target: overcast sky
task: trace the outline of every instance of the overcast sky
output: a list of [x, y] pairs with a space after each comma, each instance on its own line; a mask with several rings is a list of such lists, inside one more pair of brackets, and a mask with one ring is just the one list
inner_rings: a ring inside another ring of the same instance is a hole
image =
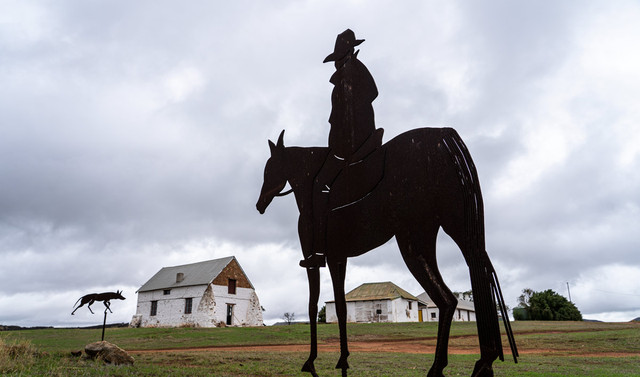
[[[332, 66], [321, 62], [333, 49], [336, 35], [350, 27], [363, 42], [359, 56], [375, 78], [380, 93], [374, 104], [377, 126], [385, 129], [385, 141], [407, 130], [423, 126], [456, 128], [467, 144], [478, 168], [485, 204], [487, 248], [498, 273], [507, 304], [514, 308], [523, 288], [552, 289], [572, 299], [586, 318], [624, 322], [640, 316], [640, 33], [640, 4], [636, 1], [434, 1], [100, 1], [0, 1], [0, 324], [23, 325], [80, 326], [101, 324], [101, 303], [93, 316], [83, 308], [70, 317], [73, 304], [82, 294], [123, 289], [127, 301], [114, 301], [108, 322], [128, 322], [136, 311], [136, 290], [162, 267], [235, 255], [257, 290], [267, 324], [281, 319], [284, 312], [295, 312], [297, 320], [306, 318], [307, 286], [296, 230], [297, 211], [292, 197], [277, 198], [262, 216], [255, 209], [268, 150], [267, 141], [286, 129], [285, 145], [327, 146]], [[346, 286], [350, 290], [365, 282], [392, 281], [415, 295], [423, 292], [404, 265], [394, 241], [349, 262]], [[453, 291], [471, 289], [462, 255], [445, 235], [439, 238], [438, 257], [443, 276]], [[321, 301], [332, 300], [329, 273], [324, 268]]]

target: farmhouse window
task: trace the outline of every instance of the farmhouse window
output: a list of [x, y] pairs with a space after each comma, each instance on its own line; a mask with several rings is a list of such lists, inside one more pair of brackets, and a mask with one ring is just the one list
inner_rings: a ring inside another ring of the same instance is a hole
[[236, 294], [236, 280], [234, 279], [228, 279], [228, 294]]
[[410, 300], [408, 303], [408, 309], [411, 310], [412, 310], [412, 303]]
[[171, 290], [170, 289], [167, 289], [163, 290], [163, 295], [170, 295]]
[[151, 305], [150, 316], [156, 316], [157, 312], [157, 301], [151, 301]]
[[382, 314], [382, 310], [380, 309], [376, 309], [376, 315], [381, 315]]
[[192, 298], [186, 298], [185, 301], [185, 306], [184, 313], [187, 314], [191, 314], [192, 312]]
[[436, 319], [436, 314], [437, 313], [433, 312], [432, 311], [431, 316], [432, 319]]

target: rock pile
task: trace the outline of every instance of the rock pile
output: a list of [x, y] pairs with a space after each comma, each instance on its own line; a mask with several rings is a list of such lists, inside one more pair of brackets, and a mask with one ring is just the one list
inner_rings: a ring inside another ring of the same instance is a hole
[[134, 365], [134, 359], [127, 352], [115, 345], [106, 341], [100, 341], [86, 345], [84, 351], [89, 358], [103, 360], [106, 364], [121, 365]]

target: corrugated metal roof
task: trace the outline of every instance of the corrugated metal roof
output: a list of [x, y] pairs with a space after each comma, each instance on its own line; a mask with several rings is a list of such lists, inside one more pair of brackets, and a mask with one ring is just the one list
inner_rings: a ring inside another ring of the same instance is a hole
[[354, 289], [345, 295], [346, 301], [362, 301], [377, 300], [403, 298], [418, 301], [416, 297], [391, 282], [379, 282], [377, 283], [365, 283]]
[[[213, 281], [231, 261], [236, 258], [233, 256], [223, 258], [178, 266], [164, 267], [160, 270], [137, 291], [142, 292], [163, 289], [169, 289], [179, 287], [199, 285], [207, 285]], [[184, 278], [181, 282], [177, 282], [177, 273], [182, 273]]]
[[[458, 300], [457, 308], [475, 312], [475, 309], [474, 304], [472, 301], [464, 300]], [[429, 307], [437, 307], [433, 301], [428, 295], [426, 292], [424, 292], [417, 296], [419, 300], [425, 304]]]
[[475, 312], [475, 307], [473, 302], [472, 301], [464, 300], [458, 300], [458, 303], [457, 308], [459, 309], [463, 309]]
[[420, 302], [428, 306], [429, 307], [436, 307], [435, 303], [431, 299], [425, 291], [417, 296]]

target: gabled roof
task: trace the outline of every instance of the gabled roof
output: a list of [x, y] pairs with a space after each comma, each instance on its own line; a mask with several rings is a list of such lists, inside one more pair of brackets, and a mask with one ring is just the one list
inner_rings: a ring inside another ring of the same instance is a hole
[[475, 306], [473, 302], [472, 301], [464, 300], [458, 300], [458, 303], [457, 308], [460, 309], [464, 309], [470, 311], [475, 312]]
[[[180, 287], [200, 285], [208, 285], [220, 274], [230, 262], [236, 259], [233, 256], [184, 265], [168, 267], [164, 267], [160, 270], [137, 291], [142, 292], [163, 289], [168, 289]], [[177, 273], [182, 273], [184, 278], [181, 282], [177, 282]]]
[[422, 303], [428, 307], [436, 307], [435, 303], [431, 299], [426, 292], [420, 293], [422, 294], [417, 295], [417, 297], [421, 303]]
[[[468, 300], [458, 300], [457, 309], [462, 309], [470, 311], [475, 312], [475, 307], [473, 302]], [[420, 302], [424, 303], [427, 307], [432, 308], [437, 307], [425, 291], [417, 296]]]
[[382, 300], [388, 299], [390, 300], [398, 298], [404, 298], [410, 300], [418, 301], [418, 298], [417, 298], [398, 286], [391, 282], [380, 282], [376, 283], [367, 283], [363, 284], [349, 292], [345, 296], [346, 301], [359, 301]]

